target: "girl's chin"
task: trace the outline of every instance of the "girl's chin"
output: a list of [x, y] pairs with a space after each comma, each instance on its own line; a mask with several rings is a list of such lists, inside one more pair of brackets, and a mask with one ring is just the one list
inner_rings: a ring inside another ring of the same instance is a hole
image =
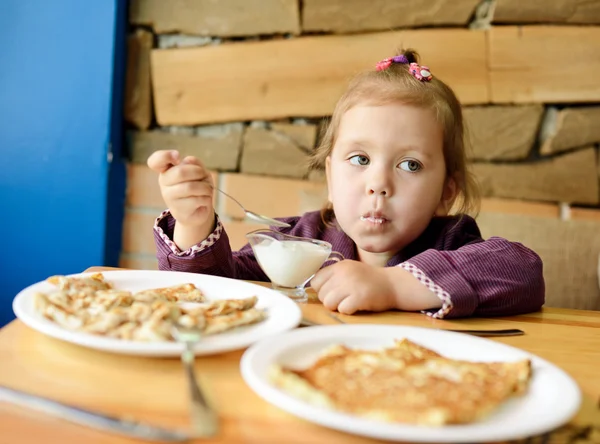
[[363, 240], [361, 243], [360, 239], [358, 242], [355, 242], [359, 248], [363, 251], [374, 254], [388, 254], [393, 256], [402, 249], [402, 245], [398, 247], [394, 245], [391, 245], [387, 242], [379, 242], [367, 241]]

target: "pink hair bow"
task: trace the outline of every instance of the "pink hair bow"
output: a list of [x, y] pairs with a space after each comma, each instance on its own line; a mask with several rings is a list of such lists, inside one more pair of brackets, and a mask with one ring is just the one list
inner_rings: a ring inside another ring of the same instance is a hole
[[412, 62], [414, 63], [410, 63], [409, 68], [410, 73], [416, 78], [421, 81], [429, 81], [432, 79], [432, 75], [428, 67], [424, 65], [423, 66], [417, 65], [419, 64]]
[[398, 63], [405, 64], [409, 63], [407, 57], [403, 55], [399, 55], [401, 56], [396, 56], [384, 59], [376, 64], [376, 69], [377, 71], [381, 71], [387, 69], [393, 63]]

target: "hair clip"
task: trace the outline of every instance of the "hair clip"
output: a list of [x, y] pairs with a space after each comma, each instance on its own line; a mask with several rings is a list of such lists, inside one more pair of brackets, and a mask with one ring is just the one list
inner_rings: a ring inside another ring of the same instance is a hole
[[417, 65], [419, 64], [412, 62], [409, 66], [409, 72], [416, 78], [421, 81], [429, 81], [432, 79], [432, 75], [428, 67], [423, 65], [423, 66]]
[[397, 63], [406, 64], [410, 63], [405, 55], [399, 55], [401, 56], [396, 56], [384, 59], [376, 64], [376, 69], [377, 71], [381, 71], [387, 69], [393, 63]]
[[387, 69], [392, 63], [392, 62], [391, 58], [387, 58], [381, 61], [376, 64], [376, 70], [378, 71], [382, 71]]
[[416, 63], [410, 63], [405, 55], [396, 56], [384, 59], [376, 64], [376, 71], [382, 71], [387, 69], [393, 64], [391, 63], [409, 64], [409, 72], [417, 79], [421, 81], [430, 81], [432, 78], [432, 74], [427, 66], [421, 66]]

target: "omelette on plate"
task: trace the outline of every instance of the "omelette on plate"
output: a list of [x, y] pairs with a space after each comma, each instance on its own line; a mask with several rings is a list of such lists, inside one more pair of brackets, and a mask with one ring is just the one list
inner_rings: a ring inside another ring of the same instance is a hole
[[396, 342], [395, 346], [378, 351], [351, 349], [341, 345], [332, 346], [311, 366], [302, 370], [276, 366], [272, 369], [271, 380], [285, 391], [312, 404], [372, 419], [418, 425], [438, 426], [469, 423], [482, 419], [511, 397], [525, 392], [531, 377], [531, 367], [529, 359], [513, 362], [474, 362], [450, 359], [408, 340], [404, 339]]

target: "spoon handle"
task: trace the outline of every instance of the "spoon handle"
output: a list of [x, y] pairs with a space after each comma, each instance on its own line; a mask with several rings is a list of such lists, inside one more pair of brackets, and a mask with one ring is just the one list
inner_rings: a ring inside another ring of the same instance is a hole
[[288, 223], [280, 221], [257, 214], [244, 208], [242, 204], [236, 199], [230, 195], [215, 186], [211, 184], [211, 186], [214, 190], [218, 191], [231, 199], [238, 204], [240, 208], [244, 211], [245, 215], [256, 222], [272, 226], [283, 227], [291, 227]]
[[222, 190], [218, 188], [213, 185], [212, 188], [217, 191], [218, 191], [231, 199], [236, 203], [238, 204], [241, 209], [245, 212], [247, 212], [247, 211], [239, 201], [227, 193]]
[[503, 336], [512, 336], [525, 335], [524, 331], [517, 329], [483, 330], [477, 330], [457, 329], [453, 329], [448, 331], [463, 333], [478, 336], [485, 336], [489, 337], [498, 336], [498, 337]]

